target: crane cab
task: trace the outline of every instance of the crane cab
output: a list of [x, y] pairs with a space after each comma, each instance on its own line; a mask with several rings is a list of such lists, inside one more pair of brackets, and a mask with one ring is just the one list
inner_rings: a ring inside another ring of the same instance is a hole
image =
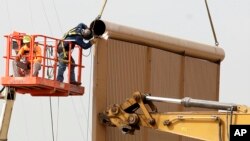
[[[34, 46], [38, 45], [41, 49], [41, 59], [42, 57], [41, 68], [37, 76], [33, 76], [31, 72], [33, 72], [33, 65], [35, 64], [30, 61], [28, 73], [25, 73], [25, 75], [16, 76], [12, 75], [13, 73], [13, 67], [18, 67], [18, 71], [21, 72], [27, 71], [27, 68], [23, 68], [22, 65], [15, 66], [14, 61], [16, 58], [18, 50], [22, 47], [22, 39], [26, 34], [24, 33], [14, 32], [11, 34], [5, 36], [7, 43], [5, 50], [6, 50], [5, 57], [4, 55], [5, 61], [5, 76], [1, 77], [0, 82], [3, 86], [15, 88], [15, 91], [20, 94], [29, 94], [33, 96], [79, 96], [84, 94], [84, 87], [75, 85], [69, 83], [70, 79], [71, 61], [71, 55], [74, 54], [69, 53], [69, 56], [67, 62], [68, 67], [68, 71], [65, 71], [65, 76], [66, 72], [68, 77], [66, 82], [60, 82], [56, 80], [58, 63], [57, 48], [58, 43], [62, 40], [47, 36], [43, 35], [30, 35], [31, 38], [29, 55], [24, 56], [28, 58], [33, 58], [35, 54], [34, 53]], [[78, 56], [75, 61], [75, 70], [77, 71], [76, 76], [76, 81], [81, 83], [81, 74], [83, 66], [82, 65], [82, 50], [79, 46], [75, 47], [74, 56]]]

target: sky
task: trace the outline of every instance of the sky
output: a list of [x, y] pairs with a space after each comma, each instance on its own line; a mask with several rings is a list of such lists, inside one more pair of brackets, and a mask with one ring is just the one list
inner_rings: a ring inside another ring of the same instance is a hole
[[[127, 26], [154, 32], [166, 35], [211, 45], [215, 45], [205, 5], [204, 0], [108, 0], [101, 19], [111, 22]], [[217, 37], [219, 42], [219, 47], [223, 48], [225, 52], [225, 59], [221, 62], [220, 77], [220, 92], [219, 101], [240, 104], [244, 104], [250, 106], [250, 54], [250, 0], [208, 0], [208, 2]], [[6, 43], [3, 36], [11, 33], [14, 31], [25, 32], [29, 34], [42, 34], [59, 38], [68, 30], [82, 22], [88, 25], [95, 19], [101, 8], [103, 0], [4, 0], [0, 0], [0, 47], [3, 51], [0, 52], [0, 56], [4, 56]], [[83, 57], [83, 61], [85, 65], [83, 73], [83, 84], [86, 88], [86, 92], [84, 96], [78, 97], [51, 98], [53, 120], [54, 136], [54, 141], [66, 141], [70, 140], [79, 141], [91, 141], [91, 134], [92, 80], [92, 75], [93, 49], [83, 51], [86, 55], [90, 53], [89, 57]], [[28, 95], [17, 95], [12, 115], [8, 141], [53, 141], [51, 125], [50, 99], [47, 97], [32, 97]], [[1, 68], [0, 75], [4, 75], [4, 59], [0, 57]]]

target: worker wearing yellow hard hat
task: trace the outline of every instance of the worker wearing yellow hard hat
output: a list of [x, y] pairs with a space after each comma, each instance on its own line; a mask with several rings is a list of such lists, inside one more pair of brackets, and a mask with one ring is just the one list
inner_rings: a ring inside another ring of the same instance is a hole
[[24, 44], [32, 42], [31, 41], [31, 37], [29, 35], [25, 35], [23, 38], [23, 40], [22, 40]]
[[[29, 74], [30, 64], [33, 63], [33, 76], [37, 76], [39, 71], [41, 68], [41, 60], [42, 62], [41, 55], [41, 48], [37, 44], [33, 44], [33, 57], [31, 60], [30, 55], [30, 48], [32, 43], [31, 40], [31, 36], [27, 35], [24, 35], [22, 41], [23, 45], [22, 46], [18, 52], [16, 57], [14, 63], [17, 67], [14, 67], [14, 74], [16, 77], [24, 75], [19, 73], [21, 72], [18, 72], [18, 67], [20, 67], [26, 71], [25, 74]], [[28, 65], [27, 66], [27, 68], [25, 67], [25, 69], [21, 67], [26, 66], [24, 64]]]

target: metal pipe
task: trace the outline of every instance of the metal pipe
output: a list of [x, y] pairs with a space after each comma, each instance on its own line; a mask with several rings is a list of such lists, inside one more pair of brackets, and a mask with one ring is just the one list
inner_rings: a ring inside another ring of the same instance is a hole
[[158, 97], [150, 96], [146, 96], [146, 100], [152, 101], [163, 102], [172, 103], [177, 104], [181, 104], [182, 100], [181, 99], [169, 98]]
[[193, 99], [189, 97], [185, 97], [184, 99], [183, 97], [181, 104], [185, 106], [186, 107], [198, 107], [205, 108], [214, 109], [227, 110], [231, 110], [235, 111], [237, 110], [237, 106], [236, 104], [228, 103], [224, 103], [215, 101], [201, 100], [197, 99]]
[[172, 103], [177, 104], [181, 104], [185, 107], [196, 107], [212, 109], [227, 110], [231, 110], [236, 111], [237, 109], [237, 105], [235, 104], [227, 103], [223, 103], [215, 101], [201, 100], [197, 99], [193, 99], [189, 97], [186, 97], [182, 99], [168, 98], [158, 97], [150, 96], [146, 96], [146, 100], [160, 102]]

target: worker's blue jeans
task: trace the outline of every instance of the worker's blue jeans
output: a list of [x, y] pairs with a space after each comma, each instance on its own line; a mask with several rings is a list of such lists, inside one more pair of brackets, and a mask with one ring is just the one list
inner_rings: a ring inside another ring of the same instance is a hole
[[[63, 82], [64, 78], [64, 73], [66, 69], [66, 68], [68, 65], [69, 64], [61, 60], [65, 59], [64, 58], [64, 54], [63, 52], [59, 54], [58, 61], [59, 59], [59, 64], [57, 78], [58, 81]], [[71, 63], [70, 78], [70, 82], [75, 82], [75, 71], [74, 73], [75, 67], [75, 62], [72, 56], [71, 59]]]

